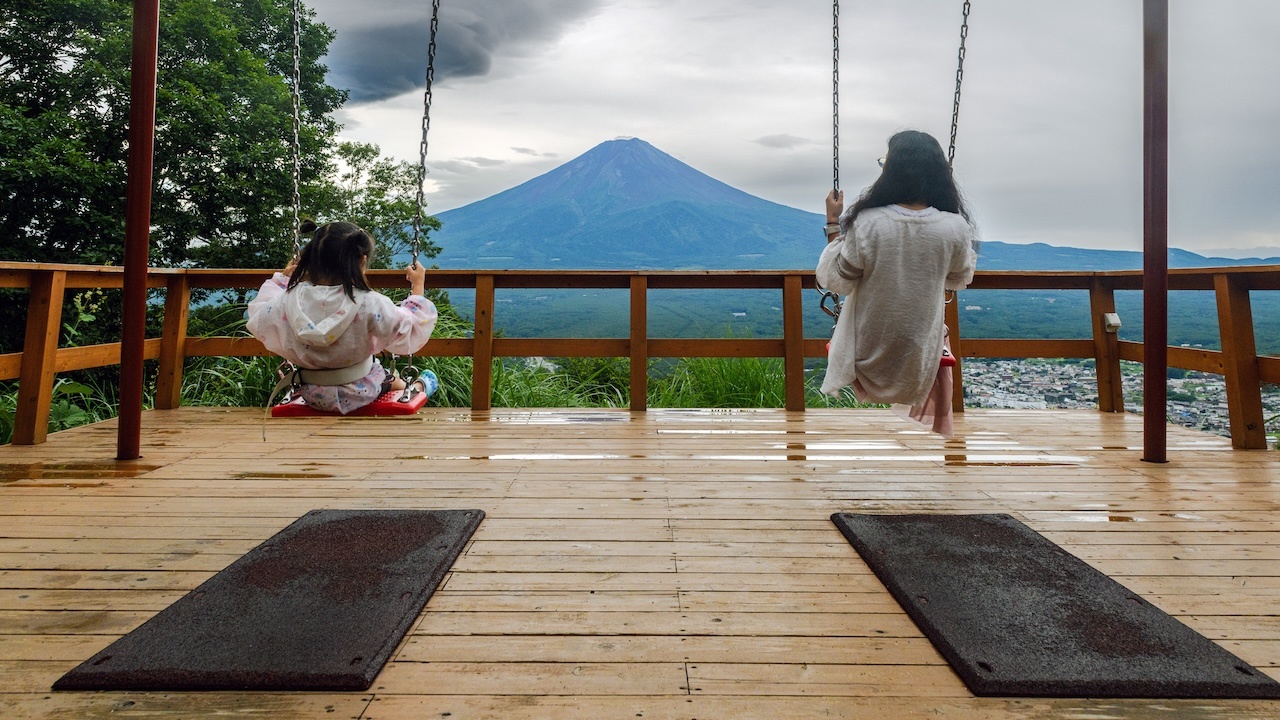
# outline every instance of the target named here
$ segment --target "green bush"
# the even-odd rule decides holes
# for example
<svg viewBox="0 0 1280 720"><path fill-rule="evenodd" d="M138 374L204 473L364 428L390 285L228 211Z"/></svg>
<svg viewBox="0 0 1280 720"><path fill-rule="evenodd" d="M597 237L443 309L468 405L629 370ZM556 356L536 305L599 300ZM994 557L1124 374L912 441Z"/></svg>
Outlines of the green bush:
<svg viewBox="0 0 1280 720"><path fill-rule="evenodd" d="M688 358L673 361L649 362L648 403L652 408L775 408L785 406L784 362L777 358ZM493 362L493 407L627 407L630 402L630 363L628 358L559 358L528 360L509 358ZM189 406L264 407L283 369L278 357L189 357L184 366L181 402ZM112 417L118 412L115 386L91 374L76 374L73 378L60 378L55 388L49 424L50 432ZM408 364L435 372L441 383L429 404L441 407L471 407L472 357L400 357L384 361L401 368ZM246 336L243 302L225 302L199 305L191 311L188 333L192 336ZM472 325L449 305L447 295L437 295L440 317L434 338L471 337ZM12 383L0 387L0 442L11 442L18 386ZM819 371L807 376L806 402L809 407L854 407L859 405L848 392L835 399L818 393ZM152 406L155 378L154 364L150 362L144 407Z"/></svg>

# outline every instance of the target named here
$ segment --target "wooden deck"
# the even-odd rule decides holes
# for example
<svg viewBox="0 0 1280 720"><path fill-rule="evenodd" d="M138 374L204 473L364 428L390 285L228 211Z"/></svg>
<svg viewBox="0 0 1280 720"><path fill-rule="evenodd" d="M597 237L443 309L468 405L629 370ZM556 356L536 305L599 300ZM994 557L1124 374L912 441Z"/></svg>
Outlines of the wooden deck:
<svg viewBox="0 0 1280 720"><path fill-rule="evenodd" d="M1269 718L1280 717L1280 702L987 699L973 698L827 519L835 511L1008 512L1276 678L1280 670L1280 452L1231 450L1228 440L1171 426L1167 466L1140 462L1141 417L1085 411L968 411L950 443L915 430L886 411L491 411L431 409L414 418L267 421L261 411L186 408L145 414L142 461L116 464L114 422L58 433L37 447L0 447L0 717L6 718L440 718L804 719L813 718ZM53 680L313 508L479 508L489 514L463 556L368 693L52 693Z"/></svg>

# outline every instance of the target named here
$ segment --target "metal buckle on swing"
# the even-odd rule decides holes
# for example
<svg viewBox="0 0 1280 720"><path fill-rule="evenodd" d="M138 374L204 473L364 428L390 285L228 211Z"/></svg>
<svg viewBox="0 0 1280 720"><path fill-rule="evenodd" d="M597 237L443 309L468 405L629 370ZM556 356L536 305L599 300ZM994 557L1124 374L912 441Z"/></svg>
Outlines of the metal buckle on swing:
<svg viewBox="0 0 1280 720"><path fill-rule="evenodd" d="M820 309L825 313L834 319L838 319L839 314L842 308L842 302L837 294L826 290L821 290L822 294L822 298L820 302ZM827 307L830 301L831 307Z"/></svg>
<svg viewBox="0 0 1280 720"><path fill-rule="evenodd" d="M390 378L399 378L405 381L405 388L392 402L405 403L412 398L411 384L420 376L420 372L409 363L403 370L397 369L396 355L384 350L379 356L378 360L384 367Z"/></svg>
<svg viewBox="0 0 1280 720"><path fill-rule="evenodd" d="M280 363L276 369L278 381L270 394L267 404L268 409L274 405L276 397L286 390L280 404L286 404L295 399L302 384L300 369L292 363L285 361Z"/></svg>
<svg viewBox="0 0 1280 720"><path fill-rule="evenodd" d="M397 400L397 402L406 403L410 401L413 395L413 387L418 381L421 376L421 372L412 365L407 365L400 375L401 379L405 382L405 386L404 390Z"/></svg>
<svg viewBox="0 0 1280 720"><path fill-rule="evenodd" d="M294 400L297 392L301 386L301 377L300 368L285 360L279 364L276 370L278 381L269 396L264 411L262 430L262 440L266 442L266 420L270 415L271 409L275 404L276 397L284 390L288 390L281 404L286 404Z"/></svg>

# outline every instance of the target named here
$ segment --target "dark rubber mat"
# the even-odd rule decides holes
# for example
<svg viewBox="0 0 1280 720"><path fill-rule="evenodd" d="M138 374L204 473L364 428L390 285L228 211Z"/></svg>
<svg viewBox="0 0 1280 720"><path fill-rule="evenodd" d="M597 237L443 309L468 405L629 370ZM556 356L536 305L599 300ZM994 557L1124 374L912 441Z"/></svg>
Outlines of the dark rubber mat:
<svg viewBox="0 0 1280 720"><path fill-rule="evenodd" d="M1008 515L872 515L835 513L831 519L974 694L981 696L1149 698L1280 698L1279 684Z"/></svg>
<svg viewBox="0 0 1280 720"><path fill-rule="evenodd" d="M316 510L306 514L164 610L59 679L54 690L366 690L484 518L480 510L410 511Z"/></svg>

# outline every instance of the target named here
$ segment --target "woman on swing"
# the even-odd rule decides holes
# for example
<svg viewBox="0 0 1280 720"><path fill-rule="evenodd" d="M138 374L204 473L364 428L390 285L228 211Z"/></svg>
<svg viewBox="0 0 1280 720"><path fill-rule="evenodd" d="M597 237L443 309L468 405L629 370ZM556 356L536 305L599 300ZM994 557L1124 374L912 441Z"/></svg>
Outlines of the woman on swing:
<svg viewBox="0 0 1280 720"><path fill-rule="evenodd" d="M815 273L820 286L846 297L833 337L822 392L833 396L849 385L860 402L893 404L897 413L911 417L948 438L952 432L951 401L951 368L940 363L949 353L943 303L945 291L962 289L972 281L976 263L976 233L942 148L933 136L919 131L901 131L890 137L881 175L846 212L842 191L834 190L826 197L827 243Z"/></svg>

